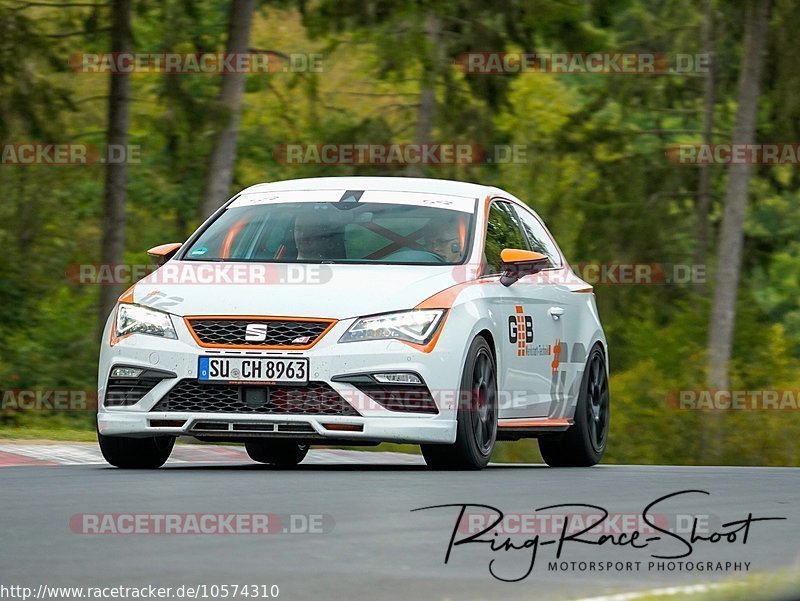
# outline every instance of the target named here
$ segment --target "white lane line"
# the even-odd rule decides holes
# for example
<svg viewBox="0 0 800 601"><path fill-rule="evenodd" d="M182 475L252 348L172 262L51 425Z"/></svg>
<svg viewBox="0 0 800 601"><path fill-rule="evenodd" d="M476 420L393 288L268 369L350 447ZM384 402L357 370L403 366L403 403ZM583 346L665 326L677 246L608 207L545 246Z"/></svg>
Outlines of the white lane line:
<svg viewBox="0 0 800 601"><path fill-rule="evenodd" d="M0 452L63 465L101 465L106 463L97 445L92 443L74 443L72 444L36 444L30 445L18 444L0 445ZM174 455L169 459L168 464L181 464L227 462L250 462L249 458L243 450L218 446L211 447L188 445L180 445L173 451Z"/></svg>
<svg viewBox="0 0 800 601"><path fill-rule="evenodd" d="M708 593L712 591L737 586L737 583L703 583L705 584L686 585L669 587L624 593L613 594L576 599L573 601L634 601L640 599L652 597L666 597L680 595L691 595Z"/></svg>
<svg viewBox="0 0 800 601"><path fill-rule="evenodd" d="M608 469L618 467L652 469L681 469L690 468L693 470L709 470L714 469L737 470L748 470L757 469L758 471L773 470L799 470L800 468L795 466L777 466L733 465L660 465L638 464L618 464L606 463L596 465L591 469Z"/></svg>
<svg viewBox="0 0 800 601"><path fill-rule="evenodd" d="M48 465L58 465L55 463L46 461L42 461L28 457L16 454L8 453L0 451L0 468L5 467L25 466Z"/></svg>
<svg viewBox="0 0 800 601"><path fill-rule="evenodd" d="M76 444L36 444L32 445L16 444L0 445L0 451L43 461L55 462L61 465L81 465L105 463L97 446Z"/></svg>

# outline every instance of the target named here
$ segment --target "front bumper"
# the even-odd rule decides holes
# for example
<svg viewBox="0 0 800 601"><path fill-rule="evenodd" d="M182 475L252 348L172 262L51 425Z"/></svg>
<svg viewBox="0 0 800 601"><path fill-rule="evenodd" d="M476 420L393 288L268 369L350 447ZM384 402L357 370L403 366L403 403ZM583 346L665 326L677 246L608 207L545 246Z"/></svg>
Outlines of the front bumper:
<svg viewBox="0 0 800 601"><path fill-rule="evenodd" d="M372 442L451 443L455 441L456 431L454 394L460 380L462 349L448 350L444 330L432 353L425 353L397 340L363 341L341 344L337 341L354 320L339 321L313 348L303 351L255 351L244 349L206 349L198 345L181 319L173 319L179 340L169 340L147 335L133 335L118 341L112 347L108 330L102 346L98 382L98 429L104 435L138 437L157 435L193 436L220 439L235 439L253 437L288 437L322 441L327 440ZM358 415L180 412L151 411L181 379L197 379L198 358L202 356L241 356L245 353L249 357L268 356L307 357L309 361L309 381L326 383L356 409ZM349 383L337 381L337 376L390 371L418 373L431 392L438 409L438 414L390 411ZM134 405L108 408L103 404L109 372L116 366L131 366L169 371L176 375L158 383ZM167 421L170 425L152 424Z"/></svg>

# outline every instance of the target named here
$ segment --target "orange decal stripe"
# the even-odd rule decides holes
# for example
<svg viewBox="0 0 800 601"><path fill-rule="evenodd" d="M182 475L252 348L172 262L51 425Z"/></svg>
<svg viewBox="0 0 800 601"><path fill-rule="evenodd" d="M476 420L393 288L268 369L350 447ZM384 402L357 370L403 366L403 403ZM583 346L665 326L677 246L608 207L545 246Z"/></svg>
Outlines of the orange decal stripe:
<svg viewBox="0 0 800 601"><path fill-rule="evenodd" d="M550 418L546 419L499 419L497 426L499 428L518 428L541 427L569 427L573 423L571 419L561 418Z"/></svg>
<svg viewBox="0 0 800 601"><path fill-rule="evenodd" d="M118 302L133 303L134 301L134 292L135 284L133 284L118 298Z"/></svg>
<svg viewBox="0 0 800 601"><path fill-rule="evenodd" d="M402 342L421 352L426 353L430 353L434 348L440 336L443 329L448 316L446 313L442 321L439 325L438 329L431 341L426 344L422 344L414 343L408 341L400 340Z"/></svg>
<svg viewBox="0 0 800 601"><path fill-rule="evenodd" d="M417 305L414 309L435 309L439 308L448 309L452 307L456 299L462 290L472 283L468 282L453 285L427 298Z"/></svg>
<svg viewBox="0 0 800 601"><path fill-rule="evenodd" d="M483 278L455 284L429 297L418 304L415 309L435 309L439 308L448 309L452 307L460 293L466 288L471 286L488 284L498 282L499 276L493 277Z"/></svg>

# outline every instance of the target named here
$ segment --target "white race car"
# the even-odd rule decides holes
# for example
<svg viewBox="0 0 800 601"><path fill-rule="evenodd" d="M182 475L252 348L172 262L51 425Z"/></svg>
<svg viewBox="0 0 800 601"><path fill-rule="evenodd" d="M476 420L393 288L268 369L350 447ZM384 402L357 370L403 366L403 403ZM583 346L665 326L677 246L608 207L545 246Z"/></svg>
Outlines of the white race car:
<svg viewBox="0 0 800 601"><path fill-rule="evenodd" d="M160 266L121 296L105 327L99 365L98 439L106 460L117 467L156 468L167 460L178 435L206 441L243 442L253 460L282 467L300 463L311 445L373 445L385 441L420 444L427 464L435 468L478 469L488 464L496 441L537 437L544 460L551 466L590 466L601 460L607 441L609 422L607 348L591 285L577 278L540 218L523 202L499 188L444 180L382 177L343 177L292 180L251 186L227 202L183 244L165 244L148 251Z"/></svg>

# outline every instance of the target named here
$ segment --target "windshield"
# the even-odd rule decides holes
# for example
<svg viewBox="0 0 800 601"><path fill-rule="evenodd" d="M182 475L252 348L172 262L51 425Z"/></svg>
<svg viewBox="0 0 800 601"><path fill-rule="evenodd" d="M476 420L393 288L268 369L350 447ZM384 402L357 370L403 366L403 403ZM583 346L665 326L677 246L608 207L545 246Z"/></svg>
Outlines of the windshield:
<svg viewBox="0 0 800 601"><path fill-rule="evenodd" d="M389 264L455 264L463 262L467 255L468 233L471 229L472 214L456 210L403 204L322 202L297 202L253 205L228 209L204 231L185 253L184 260L216 261L368 263Z"/></svg>

